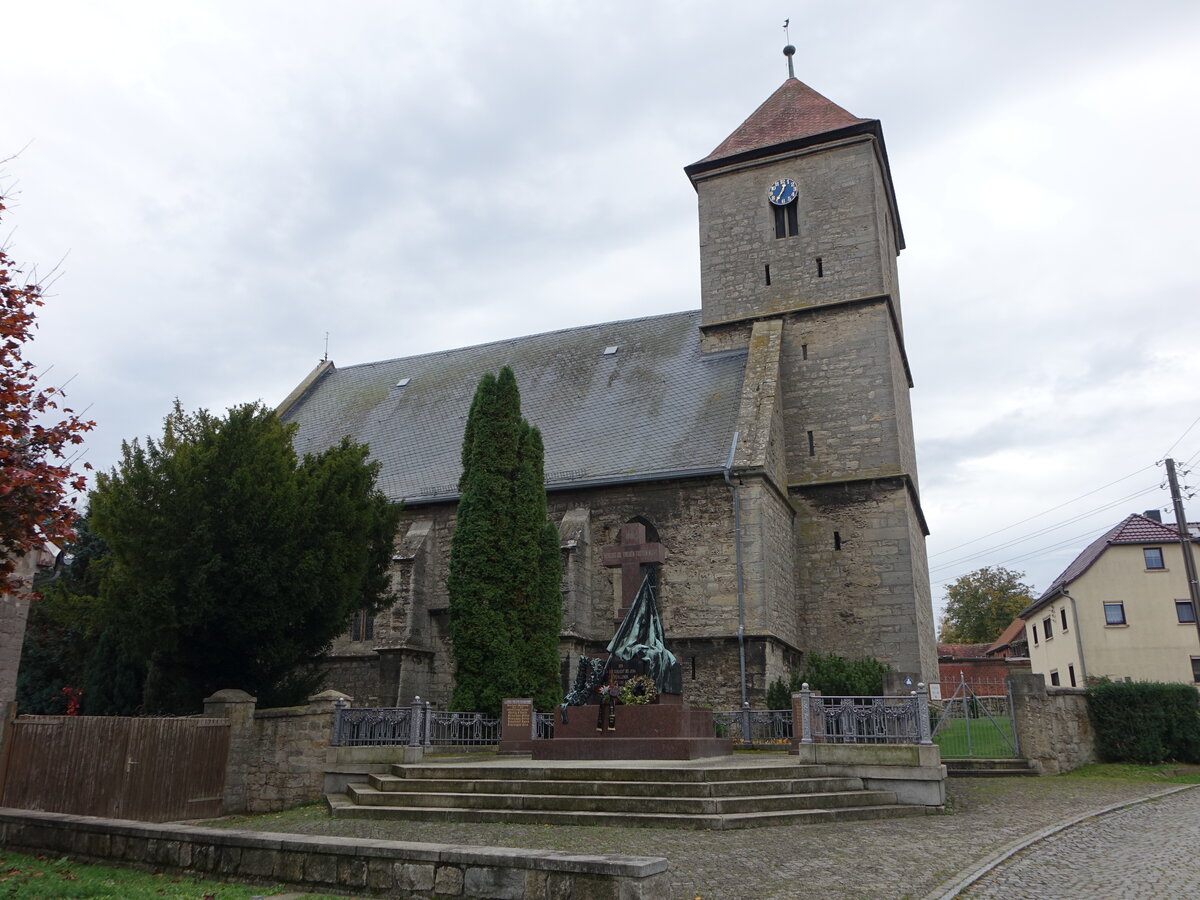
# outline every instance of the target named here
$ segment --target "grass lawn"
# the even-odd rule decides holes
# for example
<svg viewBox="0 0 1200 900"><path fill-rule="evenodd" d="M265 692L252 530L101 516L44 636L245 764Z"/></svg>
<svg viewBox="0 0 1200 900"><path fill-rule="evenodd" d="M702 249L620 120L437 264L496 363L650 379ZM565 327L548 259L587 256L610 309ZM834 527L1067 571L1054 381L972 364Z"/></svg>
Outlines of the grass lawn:
<svg viewBox="0 0 1200 900"><path fill-rule="evenodd" d="M52 900L178 900L247 900L254 896L272 896L289 893L291 889L282 887L250 887L213 881L72 862L65 857L33 856L0 850L0 896ZM306 895L306 900L335 900L330 895Z"/></svg>
<svg viewBox="0 0 1200 900"><path fill-rule="evenodd" d="M1200 783L1200 765L1177 763L1164 763L1156 765L1146 765L1119 763L1107 763L1082 766L1060 777L1077 778L1101 778L1131 781L1146 781L1167 783L1196 784Z"/></svg>
<svg viewBox="0 0 1200 900"><path fill-rule="evenodd" d="M968 757L988 759L1010 758L1014 756L1011 743L1013 731L1010 718L1006 716L997 716L991 719L986 717L973 719L951 719L945 722L941 731L932 739L940 747L942 758L963 758ZM968 742L968 726L970 730L970 739ZM997 726L1004 731L1003 736Z"/></svg>

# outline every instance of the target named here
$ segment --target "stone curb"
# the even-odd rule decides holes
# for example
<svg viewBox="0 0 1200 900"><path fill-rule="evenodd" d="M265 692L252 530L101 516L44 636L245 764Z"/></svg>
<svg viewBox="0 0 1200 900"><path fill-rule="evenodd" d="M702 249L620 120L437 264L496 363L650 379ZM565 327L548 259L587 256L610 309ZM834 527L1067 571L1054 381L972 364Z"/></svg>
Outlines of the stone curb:
<svg viewBox="0 0 1200 900"><path fill-rule="evenodd" d="M1053 835L1093 818L1185 791L1200 788L1200 785L1182 785L1153 794L1090 811L1043 829L1004 847L940 885L920 900L954 900L958 894L1021 851Z"/></svg>

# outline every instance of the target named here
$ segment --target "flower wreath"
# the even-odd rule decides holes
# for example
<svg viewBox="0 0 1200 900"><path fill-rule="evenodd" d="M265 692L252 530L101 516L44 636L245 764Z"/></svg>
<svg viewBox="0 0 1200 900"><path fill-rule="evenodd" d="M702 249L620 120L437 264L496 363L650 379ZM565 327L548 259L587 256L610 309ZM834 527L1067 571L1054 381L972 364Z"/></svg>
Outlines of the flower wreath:
<svg viewBox="0 0 1200 900"><path fill-rule="evenodd" d="M656 701L658 694L654 680L645 675L637 675L627 680L622 687L620 693L620 702L625 705L643 705L652 703Z"/></svg>

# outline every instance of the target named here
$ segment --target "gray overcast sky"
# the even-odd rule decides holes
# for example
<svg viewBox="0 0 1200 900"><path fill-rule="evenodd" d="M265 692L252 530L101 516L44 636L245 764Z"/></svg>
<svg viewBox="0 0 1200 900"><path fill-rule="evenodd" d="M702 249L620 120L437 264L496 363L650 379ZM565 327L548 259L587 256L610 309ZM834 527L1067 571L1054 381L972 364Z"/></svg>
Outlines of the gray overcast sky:
<svg viewBox="0 0 1200 900"><path fill-rule="evenodd" d="M331 358L344 366L576 325L699 307L696 198L681 167L706 155L786 78L781 22L791 16L798 77L855 114L883 120L908 247L899 261L921 479L936 602L946 581L985 564L1019 569L1041 590L1089 540L1130 512L1169 505L1156 462L1168 453L1199 466L1200 367L1194 341L1200 182L1194 169L1200 104L1200 5L1190 0L1119 2L715 2L355 2L6 3L0 77L7 88L0 143L6 189L19 191L2 227L14 258L45 270L63 261L29 358L69 383L70 402L98 421L85 457L98 468L115 464L122 440L157 433L174 396L190 408L281 400L322 356L327 331Z"/></svg>

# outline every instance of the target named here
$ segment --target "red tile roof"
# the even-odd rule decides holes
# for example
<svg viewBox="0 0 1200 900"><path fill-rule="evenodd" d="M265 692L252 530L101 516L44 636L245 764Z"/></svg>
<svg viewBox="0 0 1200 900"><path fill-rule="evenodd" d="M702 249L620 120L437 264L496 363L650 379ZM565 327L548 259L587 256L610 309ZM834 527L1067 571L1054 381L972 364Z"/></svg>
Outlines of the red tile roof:
<svg viewBox="0 0 1200 900"><path fill-rule="evenodd" d="M703 163L748 151L809 137L848 126L873 121L856 117L795 78L789 78L774 93L710 154L698 163Z"/></svg>
<svg viewBox="0 0 1200 900"><path fill-rule="evenodd" d="M986 651L992 644L985 642L983 643L963 644L937 643L937 652L939 659L949 657L956 659L980 659L984 657Z"/></svg>
<svg viewBox="0 0 1200 900"><path fill-rule="evenodd" d="M1025 620L1017 616L1005 629L995 642L988 647L986 654L990 655L1007 647L1019 636L1024 632Z"/></svg>
<svg viewBox="0 0 1200 900"><path fill-rule="evenodd" d="M1157 522L1140 514L1132 514L1088 545L1037 600L1020 615L1025 616L1060 593L1060 588L1064 588L1084 574L1108 547L1115 544L1140 544L1173 543L1179 541L1179 535L1174 526ZM1189 533L1196 534L1196 523L1188 523Z"/></svg>

